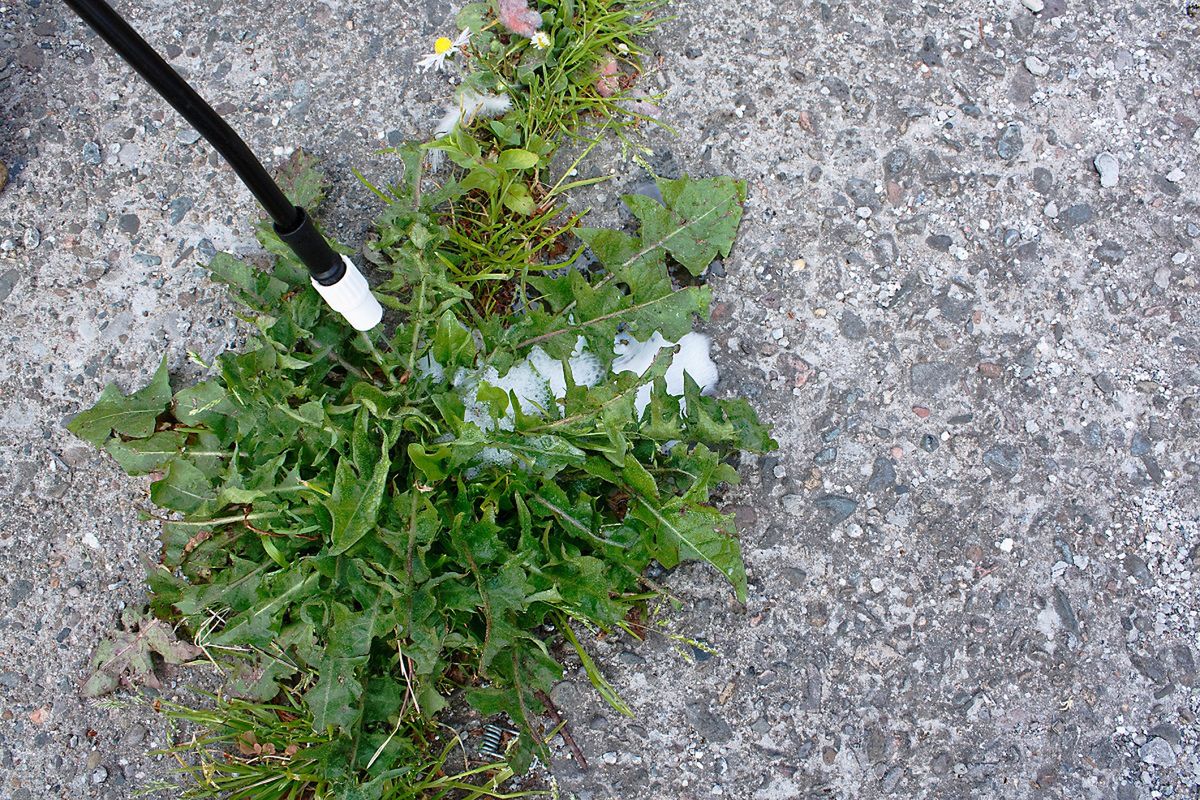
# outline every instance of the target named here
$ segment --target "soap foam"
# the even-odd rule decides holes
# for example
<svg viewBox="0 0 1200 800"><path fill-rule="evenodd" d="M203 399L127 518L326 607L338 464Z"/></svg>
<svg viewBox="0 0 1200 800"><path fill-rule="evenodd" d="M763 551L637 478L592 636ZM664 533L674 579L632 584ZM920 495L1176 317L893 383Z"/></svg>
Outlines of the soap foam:
<svg viewBox="0 0 1200 800"><path fill-rule="evenodd" d="M430 351L414 363L414 368L419 377L431 377L434 381L439 383L443 381L445 373L443 365L435 359Z"/></svg>
<svg viewBox="0 0 1200 800"><path fill-rule="evenodd" d="M684 374L688 374L699 387L702 394L711 394L716 387L719 377L718 369L711 357L711 340L707 335L691 331L678 341L679 348L666 372L667 392L675 396L682 396L684 389Z"/></svg>
<svg viewBox="0 0 1200 800"><path fill-rule="evenodd" d="M526 358L515 362L503 377L491 366L478 370L459 369L452 382L464 403L464 419L486 432L496 429L512 431L516 416L510 407L498 420L494 417L489 406L478 398L478 392L482 384L493 386L516 398L523 414L541 416L557 408L556 401L565 397L566 381L563 362L552 357L540 347L534 346ZM644 343L629 334L619 334L614 341L613 351L616 356L611 365L611 373L632 372L639 376L645 375L662 348L679 348L672 356L665 375L667 393L681 398L684 391L684 374L690 376L704 394L712 394L719 380L718 369L711 357L711 338L695 331L686 334L677 343L669 342L656 330ZM593 387L603 378L601 360L588 351L585 339L580 336L567 362L576 385ZM477 458L478 467L510 465L515 459L511 452L498 448L485 448ZM417 362L420 373L440 378L444 369L429 355ZM652 385L648 383L639 388L635 397L636 414L640 417L650 400Z"/></svg>
<svg viewBox="0 0 1200 800"><path fill-rule="evenodd" d="M598 384L602 376L602 368L600 360L593 354L587 351L586 339L580 336L572 353L567 360L575 385L589 387ZM562 399L566 392L566 382L563 362L553 358L539 346L535 346L530 352L528 362L540 373L547 383L550 391L555 399Z"/></svg>
<svg viewBox="0 0 1200 800"><path fill-rule="evenodd" d="M656 331L644 343L629 334L618 334L614 342L613 352L618 356L613 361L611 369L614 374L622 372L633 372L640 377L649 369L661 348L674 346L664 339L660 333Z"/></svg>
<svg viewBox="0 0 1200 800"><path fill-rule="evenodd" d="M612 373L633 372L641 377L648 370L663 347L678 347L678 351L673 355L665 374L667 392L673 396L682 397L684 390L684 374L688 375L696 382L702 394L710 394L714 391L719 379L718 369L711 357L711 339L706 335L696 332L685 334L676 344L667 340L656 330L644 343L629 334L618 334L614 342L614 353L618 355L612 364ZM649 403L652 389L650 383L639 388L635 400L635 408L639 417ZM681 411L685 409L685 403L681 403Z"/></svg>

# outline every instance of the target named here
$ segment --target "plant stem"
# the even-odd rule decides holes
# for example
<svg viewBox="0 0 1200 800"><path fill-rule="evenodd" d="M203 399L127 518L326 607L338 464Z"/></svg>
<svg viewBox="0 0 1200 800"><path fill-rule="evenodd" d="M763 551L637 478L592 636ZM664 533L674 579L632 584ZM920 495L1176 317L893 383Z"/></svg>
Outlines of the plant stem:
<svg viewBox="0 0 1200 800"><path fill-rule="evenodd" d="M568 723L562 716L550 697L544 691L540 690L536 693L545 706L548 713L565 741L568 745L581 770L586 772L589 768L586 758L570 732Z"/></svg>

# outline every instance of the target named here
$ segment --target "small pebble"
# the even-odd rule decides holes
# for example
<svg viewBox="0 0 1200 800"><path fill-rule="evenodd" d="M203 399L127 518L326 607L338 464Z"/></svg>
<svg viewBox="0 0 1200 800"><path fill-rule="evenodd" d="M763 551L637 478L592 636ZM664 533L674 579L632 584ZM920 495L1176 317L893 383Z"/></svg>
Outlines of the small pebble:
<svg viewBox="0 0 1200 800"><path fill-rule="evenodd" d="M826 447L821 450L814 456L813 461L815 465L826 465L832 463L836 460L838 452L837 447Z"/></svg>
<svg viewBox="0 0 1200 800"><path fill-rule="evenodd" d="M998 549L1005 553L1011 553L1015 545L1014 539L1007 537L999 542Z"/></svg>
<svg viewBox="0 0 1200 800"><path fill-rule="evenodd" d="M130 213L121 215L118 221L118 226L119 230L131 236L136 235L140 228L141 221L139 217L135 214Z"/></svg>
<svg viewBox="0 0 1200 800"><path fill-rule="evenodd" d="M1090 205L1085 203L1079 203L1069 207L1063 211L1062 216L1063 222L1069 227L1074 228L1090 222L1095 216L1094 211Z"/></svg>
<svg viewBox="0 0 1200 800"><path fill-rule="evenodd" d="M168 205L168 219L171 224L178 224L193 206L193 200L189 197L184 196L171 201Z"/></svg>
<svg viewBox="0 0 1200 800"><path fill-rule="evenodd" d="M1160 737L1153 737L1139 748L1138 753L1143 762L1152 766L1169 767L1176 765L1177 757L1171 745Z"/></svg>
<svg viewBox="0 0 1200 800"><path fill-rule="evenodd" d="M1044 207L1043 211L1044 215L1052 219L1057 218L1059 214L1059 210L1055 201L1051 201Z"/></svg>
<svg viewBox="0 0 1200 800"><path fill-rule="evenodd" d="M1043 0L1022 0L1023 5L1030 11L1036 14L1041 12L1044 8L1044 4Z"/></svg>
<svg viewBox="0 0 1200 800"><path fill-rule="evenodd" d="M1050 69L1048 65L1036 56L1030 56L1025 59L1024 63L1027 70L1032 74L1039 77L1043 77L1049 74Z"/></svg>
<svg viewBox="0 0 1200 800"><path fill-rule="evenodd" d="M1180 183L1186 176L1183 170L1177 167L1166 174L1166 179L1173 183Z"/></svg>
<svg viewBox="0 0 1200 800"><path fill-rule="evenodd" d="M1002 130L997 140L996 149L998 155L1002 158L1010 161L1019 156L1023 149L1024 142L1020 126L1015 124L1009 124Z"/></svg>
<svg viewBox="0 0 1200 800"><path fill-rule="evenodd" d="M877 577L870 580L870 587L873 592L877 594L881 593L885 587L884 581L880 578Z"/></svg>
<svg viewBox="0 0 1200 800"><path fill-rule="evenodd" d="M1118 184L1119 176L1119 163L1116 157L1108 151L1105 151L1096 156L1093 163L1100 176L1100 185L1105 188L1110 188L1114 187Z"/></svg>

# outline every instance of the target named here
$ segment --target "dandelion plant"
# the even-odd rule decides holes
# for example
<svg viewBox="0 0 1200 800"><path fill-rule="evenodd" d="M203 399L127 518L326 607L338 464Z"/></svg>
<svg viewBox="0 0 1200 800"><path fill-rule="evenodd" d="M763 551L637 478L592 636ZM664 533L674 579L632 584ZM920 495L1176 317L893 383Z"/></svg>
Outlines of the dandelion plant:
<svg viewBox="0 0 1200 800"><path fill-rule="evenodd" d="M402 179L375 191L388 202L362 254L382 276L377 294L389 313L376 330L357 334L326 309L300 266L265 225L258 236L275 261L268 270L220 253L208 268L242 305L253 334L241 351L221 353L198 384L174 385L165 360L146 387L126 396L113 386L69 425L74 434L104 449L131 475L151 475L150 498L164 520L161 561L150 571L151 610L185 634L230 680L210 709L178 713L211 732L204 747L184 746L206 764L192 796L397 798L440 795L447 744L435 741L439 714L460 699L485 718L503 717L520 732L504 764L480 770L468 764L456 780L479 796L499 796L500 781L545 750L548 693L563 674L563 637L607 700L628 711L587 653L587 631L623 629L661 587L644 577L648 567L701 561L744 602L748 585L732 517L715 507L713 491L737 481L737 455L776 447L746 400L709 395L711 377L672 363L708 310L711 292L699 281L675 282L674 271L700 276L715 257L729 255L741 217L746 185L730 178L659 180L660 199L625 197L639 228L627 232L583 227L559 208L560 188L545 183L561 138L636 120L607 65L617 52L635 64L635 39L652 25L645 2L551 1L535 8L504 0L498 19L488 7L470 5L458 16L464 34L434 47L444 67L452 50L469 63L453 123L426 142L396 148ZM313 162L296 157L289 182L296 202L314 208L322 188ZM653 343L638 368L630 368L629 343ZM587 250L593 267L583 270L574 256Z"/></svg>

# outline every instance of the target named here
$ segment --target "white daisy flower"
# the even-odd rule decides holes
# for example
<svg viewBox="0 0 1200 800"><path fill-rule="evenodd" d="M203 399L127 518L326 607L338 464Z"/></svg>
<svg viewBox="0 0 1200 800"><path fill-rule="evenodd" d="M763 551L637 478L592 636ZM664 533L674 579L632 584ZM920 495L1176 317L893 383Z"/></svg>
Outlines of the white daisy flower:
<svg viewBox="0 0 1200 800"><path fill-rule="evenodd" d="M430 69L445 70L445 62L448 57L468 43L470 38L470 31L464 28L454 40L444 37L440 37L434 42L433 53L425 55L417 63L424 72Z"/></svg>
<svg viewBox="0 0 1200 800"><path fill-rule="evenodd" d="M539 50L545 50L551 46L551 40L548 34L543 31L537 31L531 38L531 43L533 47Z"/></svg>

